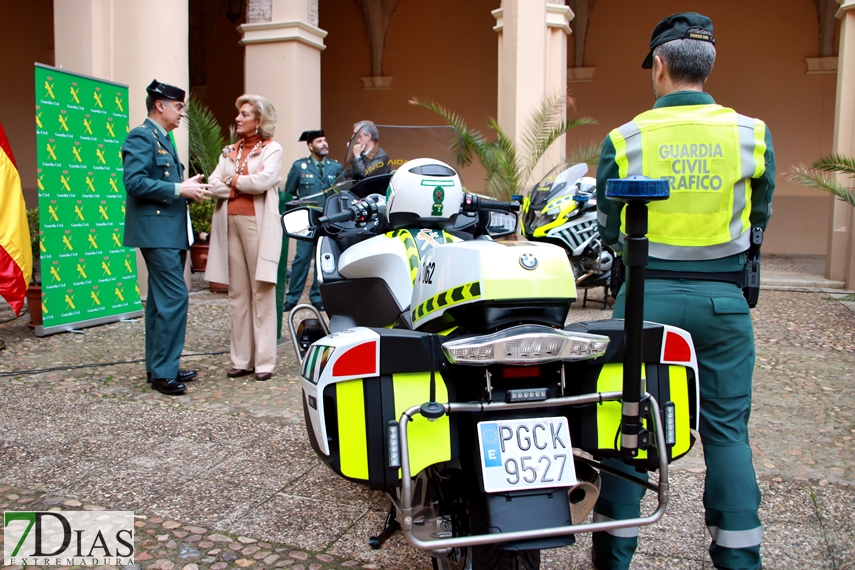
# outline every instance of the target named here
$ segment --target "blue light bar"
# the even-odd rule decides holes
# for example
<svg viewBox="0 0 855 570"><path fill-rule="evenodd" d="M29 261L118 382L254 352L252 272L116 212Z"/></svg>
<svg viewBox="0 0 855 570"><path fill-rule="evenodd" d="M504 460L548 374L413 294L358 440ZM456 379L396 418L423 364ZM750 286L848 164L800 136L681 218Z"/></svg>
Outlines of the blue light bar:
<svg viewBox="0 0 855 570"><path fill-rule="evenodd" d="M643 176L631 176L624 179L608 179L606 187L606 198L614 200L637 200L641 199L650 200L658 200L667 199L670 195L670 191L669 184L667 179L653 179Z"/></svg>

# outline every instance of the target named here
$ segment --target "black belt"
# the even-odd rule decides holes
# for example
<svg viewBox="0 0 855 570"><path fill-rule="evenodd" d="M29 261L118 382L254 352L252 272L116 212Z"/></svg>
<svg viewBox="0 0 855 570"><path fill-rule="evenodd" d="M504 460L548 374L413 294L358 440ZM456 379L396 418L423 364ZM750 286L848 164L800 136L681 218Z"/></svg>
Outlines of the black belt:
<svg viewBox="0 0 855 570"><path fill-rule="evenodd" d="M730 272L693 272L673 271L645 269L645 277L651 279L678 279L725 282L743 286L745 281L745 275L744 271Z"/></svg>

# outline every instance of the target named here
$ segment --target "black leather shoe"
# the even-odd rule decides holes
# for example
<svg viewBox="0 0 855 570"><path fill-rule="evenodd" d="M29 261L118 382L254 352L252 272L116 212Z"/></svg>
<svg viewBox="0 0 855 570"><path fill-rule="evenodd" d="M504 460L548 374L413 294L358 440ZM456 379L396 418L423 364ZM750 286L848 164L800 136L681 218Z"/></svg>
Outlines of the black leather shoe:
<svg viewBox="0 0 855 570"><path fill-rule="evenodd" d="M174 378L153 378L151 388L167 395L176 395L183 394L186 390L186 386L178 381Z"/></svg>
<svg viewBox="0 0 855 570"><path fill-rule="evenodd" d="M178 382L186 382L193 381L197 376L197 371L193 370L181 370L179 369L177 378L176 378ZM150 383L152 382L151 372L147 372L147 382Z"/></svg>
<svg viewBox="0 0 855 570"><path fill-rule="evenodd" d="M283 312L289 312L296 307L295 303L286 302L283 307Z"/></svg>
<svg viewBox="0 0 855 570"><path fill-rule="evenodd" d="M325 307L323 303L321 302L317 302L319 303L313 303L313 305L317 310L321 312L325 312Z"/></svg>

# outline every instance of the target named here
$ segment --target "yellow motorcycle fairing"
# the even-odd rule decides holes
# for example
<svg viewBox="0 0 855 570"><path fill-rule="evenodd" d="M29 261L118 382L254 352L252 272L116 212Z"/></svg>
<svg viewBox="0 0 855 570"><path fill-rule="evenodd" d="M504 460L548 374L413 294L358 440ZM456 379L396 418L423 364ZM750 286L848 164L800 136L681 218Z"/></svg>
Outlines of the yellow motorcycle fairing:
<svg viewBox="0 0 855 570"><path fill-rule="evenodd" d="M552 229L562 226L566 223L569 216L577 209L579 204L573 198L573 194L565 194L554 199L547 203L541 211L544 215L548 212L555 209L559 210L558 214L555 219L534 229L533 238L545 238Z"/></svg>

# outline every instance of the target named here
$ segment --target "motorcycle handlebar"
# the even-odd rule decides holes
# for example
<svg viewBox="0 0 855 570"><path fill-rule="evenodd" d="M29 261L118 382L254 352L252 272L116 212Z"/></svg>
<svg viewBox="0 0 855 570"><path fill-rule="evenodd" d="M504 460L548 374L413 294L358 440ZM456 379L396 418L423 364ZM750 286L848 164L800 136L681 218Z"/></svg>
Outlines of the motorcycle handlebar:
<svg viewBox="0 0 855 570"><path fill-rule="evenodd" d="M347 221L356 221L360 223L366 222L380 212L384 211L385 202L382 196L373 194L364 199L356 201L346 209L336 214L328 216L323 216L318 219L319 226L325 226L333 223Z"/></svg>
<svg viewBox="0 0 855 570"><path fill-rule="evenodd" d="M464 198L461 211L466 212L490 211L519 212L520 208L520 204L516 201L512 202L502 202L490 200L486 200L476 195L471 194L467 194Z"/></svg>
<svg viewBox="0 0 855 570"><path fill-rule="evenodd" d="M351 221L355 219L357 214L355 210L351 207L331 216L323 216L318 219L318 225L324 226L333 223L345 221Z"/></svg>

